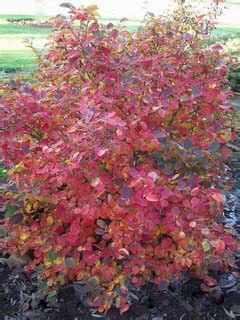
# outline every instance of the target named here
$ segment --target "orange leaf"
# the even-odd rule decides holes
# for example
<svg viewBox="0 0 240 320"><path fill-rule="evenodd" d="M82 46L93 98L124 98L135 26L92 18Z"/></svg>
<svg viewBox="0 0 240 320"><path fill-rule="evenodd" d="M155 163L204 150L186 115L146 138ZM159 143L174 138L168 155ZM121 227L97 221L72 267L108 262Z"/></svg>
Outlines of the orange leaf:
<svg viewBox="0 0 240 320"><path fill-rule="evenodd" d="M212 196L217 202L222 203L224 202L224 196L220 194L216 193L215 193L213 194L212 195Z"/></svg>

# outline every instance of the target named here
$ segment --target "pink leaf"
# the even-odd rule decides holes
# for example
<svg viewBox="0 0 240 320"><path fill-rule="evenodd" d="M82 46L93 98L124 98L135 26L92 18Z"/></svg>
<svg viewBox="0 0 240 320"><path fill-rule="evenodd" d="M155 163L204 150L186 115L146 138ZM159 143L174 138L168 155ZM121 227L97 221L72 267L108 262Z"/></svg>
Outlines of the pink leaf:
<svg viewBox="0 0 240 320"><path fill-rule="evenodd" d="M106 152L108 150L102 149L100 150L99 150L97 154L99 157L103 156Z"/></svg>
<svg viewBox="0 0 240 320"><path fill-rule="evenodd" d="M217 44L215 45L214 46L213 44L212 49L218 51L219 50L223 50L224 49L221 45Z"/></svg>
<svg viewBox="0 0 240 320"><path fill-rule="evenodd" d="M150 202L157 202L159 200L157 196L158 195L152 194L148 194L146 197L146 199Z"/></svg>

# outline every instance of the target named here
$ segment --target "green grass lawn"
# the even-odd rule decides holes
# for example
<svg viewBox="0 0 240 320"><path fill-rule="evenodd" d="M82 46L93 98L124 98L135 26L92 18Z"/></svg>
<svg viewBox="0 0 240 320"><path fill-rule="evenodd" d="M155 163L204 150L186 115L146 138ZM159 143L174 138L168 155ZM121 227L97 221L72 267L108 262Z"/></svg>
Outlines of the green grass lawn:
<svg viewBox="0 0 240 320"><path fill-rule="evenodd" d="M30 19L28 18L36 19L36 17L29 15L0 15L0 71L10 72L23 71L30 71L35 69L35 57L29 48L28 49L23 41L25 39L32 39L33 43L36 48L41 48L44 46L47 37L51 30L48 28L43 28L20 25L13 24L7 21L9 19ZM220 24L217 29L213 33L213 40L221 38L222 39L226 39L230 37L235 37L240 30L240 26L237 21L230 21L226 24ZM133 31L137 29L140 24L140 20L134 19L128 23L128 28ZM112 22L117 24L118 19L103 19L104 22ZM240 3L236 5L236 10L240 10Z"/></svg>
<svg viewBox="0 0 240 320"><path fill-rule="evenodd" d="M24 40L28 39L32 40L35 47L40 48L44 46L47 37L51 30L48 28L34 27L14 24L7 21L7 19L24 19L31 18L35 19L35 16L25 15L0 15L0 71L10 72L23 71L29 71L34 70L36 66L35 62L36 58L30 49L26 47Z"/></svg>
<svg viewBox="0 0 240 320"><path fill-rule="evenodd" d="M44 37L44 36L49 34L50 30L49 28L34 27L21 25L14 24L10 23L6 23L6 24L0 24L0 34L1 36L6 35L40 35ZM0 22L1 23L1 19Z"/></svg>
<svg viewBox="0 0 240 320"><path fill-rule="evenodd" d="M5 19L3 20L12 19L30 19L28 18L34 19L35 17L34 15L20 14L1 14L0 17L0 19Z"/></svg>
<svg viewBox="0 0 240 320"><path fill-rule="evenodd" d="M36 57L33 54L30 49L28 50L29 49L25 50L1 50L0 53L0 71L4 71L8 73L13 72L20 71L24 70L29 71L33 70L35 67L35 61Z"/></svg>

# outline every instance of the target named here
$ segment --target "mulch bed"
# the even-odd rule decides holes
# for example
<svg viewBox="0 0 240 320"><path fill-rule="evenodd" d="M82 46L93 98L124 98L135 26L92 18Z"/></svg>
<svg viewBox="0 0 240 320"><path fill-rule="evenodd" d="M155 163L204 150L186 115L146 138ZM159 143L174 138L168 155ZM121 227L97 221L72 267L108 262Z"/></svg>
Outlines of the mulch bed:
<svg viewBox="0 0 240 320"><path fill-rule="evenodd" d="M72 284L61 288L58 296L59 300L57 305L53 307L45 301L33 296L36 294L36 288L34 282L19 268L11 271L6 265L2 265L0 269L0 319L4 319L7 314L11 317L5 319L50 319L87 320L99 318L110 320L158 320L169 319L173 320L202 319L240 319L240 284L235 276L228 274L217 275L218 285L210 289L210 293L205 293L200 289L201 280L194 279L186 274L180 279L169 286L160 288L152 285L145 286L141 291L132 293L132 304L130 308L127 312L120 316L118 309L112 308L106 316L101 317L98 313L93 313L90 308L85 305L84 301Z"/></svg>

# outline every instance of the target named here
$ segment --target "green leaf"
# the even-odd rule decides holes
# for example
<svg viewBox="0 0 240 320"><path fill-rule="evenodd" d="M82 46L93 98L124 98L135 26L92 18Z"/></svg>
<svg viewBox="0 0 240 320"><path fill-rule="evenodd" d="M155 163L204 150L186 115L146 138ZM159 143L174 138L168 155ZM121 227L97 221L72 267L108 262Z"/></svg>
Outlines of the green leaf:
<svg viewBox="0 0 240 320"><path fill-rule="evenodd" d="M47 286L47 281L40 281L38 284L38 286L40 290L44 290Z"/></svg>
<svg viewBox="0 0 240 320"><path fill-rule="evenodd" d="M222 86L222 91L225 92L227 92L229 89L229 85L225 84Z"/></svg>
<svg viewBox="0 0 240 320"><path fill-rule="evenodd" d="M55 290L52 290L50 293L49 291L48 298L56 297L57 293L57 291Z"/></svg>
<svg viewBox="0 0 240 320"><path fill-rule="evenodd" d="M49 252L48 250L48 255L51 260L55 260L57 257L57 255L55 251L51 250Z"/></svg>
<svg viewBox="0 0 240 320"><path fill-rule="evenodd" d="M0 177L3 179L7 179L8 175L7 177L6 171L3 165L0 165Z"/></svg>
<svg viewBox="0 0 240 320"><path fill-rule="evenodd" d="M209 148L210 153L211 152L213 152L217 151L220 146L219 142L218 141L214 141Z"/></svg>
<svg viewBox="0 0 240 320"><path fill-rule="evenodd" d="M12 217L14 214L16 210L16 208L14 206L10 205L9 204L7 211L5 213L5 217L8 218Z"/></svg>
<svg viewBox="0 0 240 320"><path fill-rule="evenodd" d="M208 243L206 240L202 242L202 247L205 253L206 252L210 250L210 248L211 248L209 243Z"/></svg>
<svg viewBox="0 0 240 320"><path fill-rule="evenodd" d="M199 90L196 86L195 86L193 87L192 88L192 94L196 96L197 94L198 96Z"/></svg>
<svg viewBox="0 0 240 320"><path fill-rule="evenodd" d="M1 226L0 229L0 235L3 236L7 235L7 232L4 226Z"/></svg>
<svg viewBox="0 0 240 320"><path fill-rule="evenodd" d="M57 291L56 290L52 290L48 295L48 301L53 304L56 302L57 295Z"/></svg>

